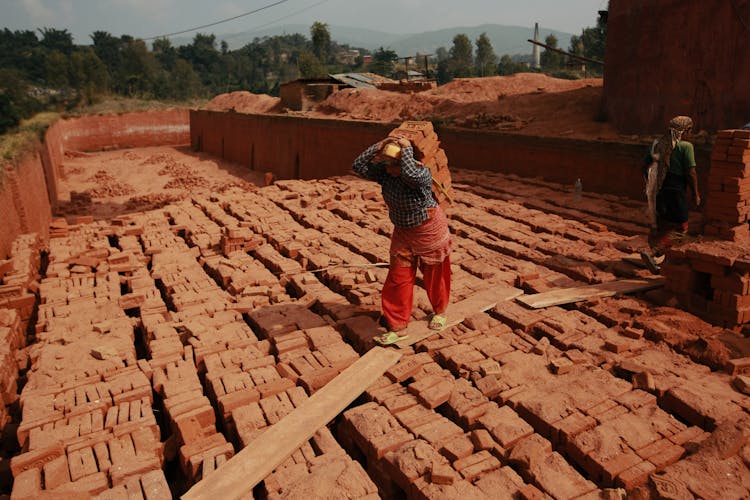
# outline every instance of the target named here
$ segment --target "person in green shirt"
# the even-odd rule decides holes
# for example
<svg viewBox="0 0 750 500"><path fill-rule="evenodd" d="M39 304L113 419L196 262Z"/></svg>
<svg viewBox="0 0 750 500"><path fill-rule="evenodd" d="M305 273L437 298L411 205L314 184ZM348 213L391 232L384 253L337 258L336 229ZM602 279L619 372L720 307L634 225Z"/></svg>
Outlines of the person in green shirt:
<svg viewBox="0 0 750 500"><path fill-rule="evenodd" d="M693 122L691 118L686 116L678 116L670 120L667 133L663 136L655 140L645 158L644 176L646 181L646 190L651 218L651 226L649 236L650 252L641 252L641 258L649 269L657 275L660 270L655 258L664 254L669 247L684 238L688 228L688 217L689 209L686 190L691 189L696 206L700 206L701 202L698 186L694 149L691 143L682 139L692 131Z"/></svg>

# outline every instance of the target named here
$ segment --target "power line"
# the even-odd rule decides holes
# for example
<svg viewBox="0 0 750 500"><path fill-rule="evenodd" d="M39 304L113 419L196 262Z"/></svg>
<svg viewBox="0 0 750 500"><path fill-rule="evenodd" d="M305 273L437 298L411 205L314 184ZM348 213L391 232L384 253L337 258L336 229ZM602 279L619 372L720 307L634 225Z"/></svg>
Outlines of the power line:
<svg viewBox="0 0 750 500"><path fill-rule="evenodd" d="M276 19L264 24L257 26L245 31L245 32L233 34L228 36L224 35L221 38L225 40L228 40L242 36L252 32L274 24L278 22L294 16L318 6L325 3L330 0L321 0L321 1Z"/></svg>
<svg viewBox="0 0 750 500"><path fill-rule="evenodd" d="M250 11L228 18L211 23L163 35L154 36L141 39L145 41L152 40L159 38L164 38L189 32L213 26L220 24L243 17L265 10L288 1L289 0L278 0L278 1Z"/></svg>

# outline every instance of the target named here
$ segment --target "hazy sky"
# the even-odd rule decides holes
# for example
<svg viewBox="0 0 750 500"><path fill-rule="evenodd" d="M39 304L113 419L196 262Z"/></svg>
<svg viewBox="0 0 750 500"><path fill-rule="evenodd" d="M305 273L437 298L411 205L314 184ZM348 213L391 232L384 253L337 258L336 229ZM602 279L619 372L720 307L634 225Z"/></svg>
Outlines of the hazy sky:
<svg viewBox="0 0 750 500"><path fill-rule="evenodd" d="M332 25L359 27L398 34L420 32L453 27L470 27L485 24L532 26L537 21L541 27L577 34L582 28L595 25L598 11L607 7L608 0L331 0L0 0L0 26L13 30L47 28L66 29L72 33L76 44L91 44L90 34L99 29L116 36L128 34L138 38L148 38L175 32L237 16L253 10L266 8L258 12L208 28L200 29L201 33L234 33L285 24L310 24L319 21ZM193 37L195 31L181 36Z"/></svg>

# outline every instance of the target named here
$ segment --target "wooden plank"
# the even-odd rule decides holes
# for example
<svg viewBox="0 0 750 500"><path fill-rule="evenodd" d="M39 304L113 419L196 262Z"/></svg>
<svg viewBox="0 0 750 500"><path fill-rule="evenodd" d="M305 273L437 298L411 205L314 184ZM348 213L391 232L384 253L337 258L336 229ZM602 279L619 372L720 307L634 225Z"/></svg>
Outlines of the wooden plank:
<svg viewBox="0 0 750 500"><path fill-rule="evenodd" d="M208 477L194 485L182 498L186 500L207 500L248 498L253 488L297 450L317 432L340 413L380 376L400 359L401 352L376 346L359 359L276 424L272 426Z"/></svg>
<svg viewBox="0 0 750 500"><path fill-rule="evenodd" d="M467 317L493 308L500 302L512 299L522 295L522 291L516 288L497 287L479 292L459 302L449 305L447 312L448 321L445 328L447 328L460 324ZM399 331L399 335L408 335L408 338L396 343L399 348L405 348L440 332L428 328L428 321L411 322L405 330Z"/></svg>
<svg viewBox="0 0 750 500"><path fill-rule="evenodd" d="M582 301L588 299L605 297L648 290L663 286L665 282L663 276L651 279L624 279L600 284L563 289L536 294L520 296L516 300L532 308L536 309Z"/></svg>

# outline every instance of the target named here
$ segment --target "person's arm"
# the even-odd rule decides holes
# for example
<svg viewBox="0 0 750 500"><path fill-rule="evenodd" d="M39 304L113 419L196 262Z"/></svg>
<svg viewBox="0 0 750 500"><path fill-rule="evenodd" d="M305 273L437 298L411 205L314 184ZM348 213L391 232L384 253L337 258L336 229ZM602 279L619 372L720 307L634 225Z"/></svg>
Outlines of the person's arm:
<svg viewBox="0 0 750 500"><path fill-rule="evenodd" d="M695 166L690 169L689 177L690 179L689 185L692 191L696 205L697 206L701 206L701 198L698 189L698 180Z"/></svg>
<svg viewBox="0 0 750 500"><path fill-rule="evenodd" d="M379 179L385 171L383 167L372 163L372 160L381 148L381 143L379 142L370 146L355 159L352 165L352 170L360 176L373 180Z"/></svg>
<svg viewBox="0 0 750 500"><path fill-rule="evenodd" d="M401 178L408 186L415 188L422 186L431 186L432 179L429 168L419 165L414 158L413 146L406 140L402 140L398 142L402 146L400 163L401 167Z"/></svg>
<svg viewBox="0 0 750 500"><path fill-rule="evenodd" d="M696 164L693 144L689 142L685 141L685 153L684 160L686 163L689 170L688 174L689 180L689 186L693 194L696 206L700 206L701 202L701 198L698 189L698 182L696 170Z"/></svg>

